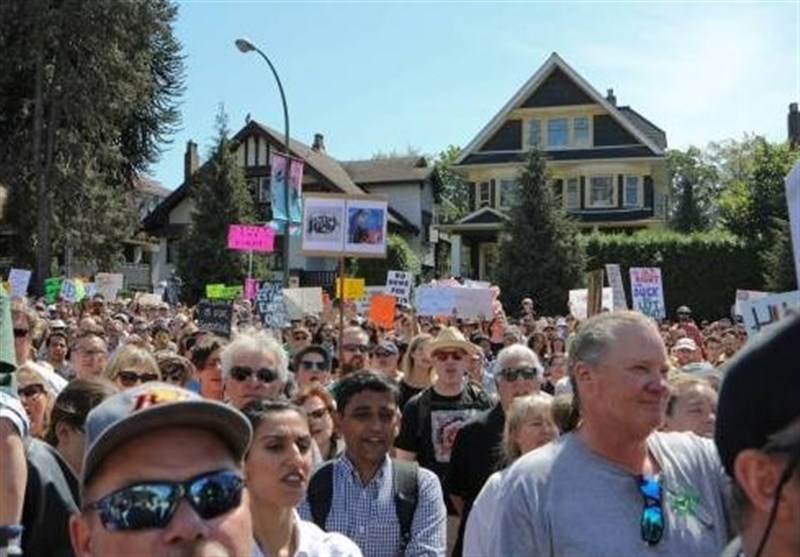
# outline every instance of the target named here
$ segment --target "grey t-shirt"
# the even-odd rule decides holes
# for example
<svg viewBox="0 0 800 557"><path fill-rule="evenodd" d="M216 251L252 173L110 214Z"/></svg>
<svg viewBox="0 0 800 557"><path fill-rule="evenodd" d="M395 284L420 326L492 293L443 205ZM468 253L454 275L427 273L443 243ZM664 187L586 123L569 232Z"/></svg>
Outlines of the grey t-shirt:
<svg viewBox="0 0 800 557"><path fill-rule="evenodd" d="M727 488L725 476L712 441L691 434L679 433L654 433L647 439L650 452L661 467L662 501L666 528L658 545L650 546L641 539L640 522L644 501L638 489L638 476L590 451L575 434L569 434L521 458L509 471L501 489L500 502L494 524L493 554L507 556L622 556L671 555L684 557L720 555L728 538L727 517L723 494Z"/></svg>

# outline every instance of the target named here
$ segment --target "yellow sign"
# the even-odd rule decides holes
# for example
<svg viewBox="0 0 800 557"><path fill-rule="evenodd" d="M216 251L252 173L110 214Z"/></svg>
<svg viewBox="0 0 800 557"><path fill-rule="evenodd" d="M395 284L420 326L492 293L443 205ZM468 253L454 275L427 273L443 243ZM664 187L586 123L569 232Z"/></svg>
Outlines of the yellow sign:
<svg viewBox="0 0 800 557"><path fill-rule="evenodd" d="M352 300L360 298L364 295L365 289L365 279L361 278L344 278L344 300ZM340 279L336 278L336 287L337 297L342 297L341 292Z"/></svg>

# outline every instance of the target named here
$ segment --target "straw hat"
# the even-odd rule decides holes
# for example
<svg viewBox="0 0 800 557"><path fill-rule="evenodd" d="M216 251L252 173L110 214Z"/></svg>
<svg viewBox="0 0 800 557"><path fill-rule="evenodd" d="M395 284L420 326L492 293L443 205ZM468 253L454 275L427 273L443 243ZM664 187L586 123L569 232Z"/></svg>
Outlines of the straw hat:
<svg viewBox="0 0 800 557"><path fill-rule="evenodd" d="M463 350L468 353L472 353L476 352L477 347L473 344L466 340L462 333L455 327L444 327L430 344L427 351L429 355L441 350Z"/></svg>

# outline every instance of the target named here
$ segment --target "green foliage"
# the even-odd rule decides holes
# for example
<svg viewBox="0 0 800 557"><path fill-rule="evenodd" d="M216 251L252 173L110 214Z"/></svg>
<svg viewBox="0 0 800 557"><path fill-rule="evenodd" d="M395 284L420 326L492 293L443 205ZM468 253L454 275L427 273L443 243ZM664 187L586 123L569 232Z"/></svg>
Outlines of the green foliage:
<svg viewBox="0 0 800 557"><path fill-rule="evenodd" d="M695 147L691 147L684 152L679 150L670 150L667 154L667 163L670 176L671 198L674 204L670 211L669 220L672 229L682 232L704 231L712 228L716 219L716 200L719 182L716 168L705 159L703 153Z"/></svg>
<svg viewBox="0 0 800 557"><path fill-rule="evenodd" d="M440 203L441 209L439 215L439 222L443 224L455 222L470 212L468 185L462 177L452 170L452 165L462 151L457 146L449 145L444 151L440 152L434 164L435 171L438 176L438 189L435 194Z"/></svg>
<svg viewBox="0 0 800 557"><path fill-rule="evenodd" d="M594 233L583 238L587 257L587 269L599 268L608 263L617 263L621 265L629 306L631 305L629 267L661 267L664 295L668 317L672 318L676 307L683 304L690 306L696 318L715 319L730 315L736 289L763 290L761 266L746 242L726 232L719 232L684 234L668 231L644 231L631 235L614 235Z"/></svg>
<svg viewBox="0 0 800 557"><path fill-rule="evenodd" d="M383 259L377 259L367 258L354 260L350 271L357 277L364 278L367 285L385 285L388 271L393 270L410 272L416 277L421 273L421 264L418 256L401 236L394 234L389 234L387 238L387 257Z"/></svg>
<svg viewBox="0 0 800 557"><path fill-rule="evenodd" d="M568 291L581 283L583 268L583 251L576 226L556 201L552 189L548 186L545 170L545 158L534 149L529 154L525 165L519 175L514 193L515 203L509 212L509 220L500 239L499 251L498 282L505 307L518 307L523 298L529 296L533 298L537 307L544 314L562 314L567 311Z"/></svg>
<svg viewBox="0 0 800 557"><path fill-rule="evenodd" d="M180 244L177 271L183 282L183 296L192 304L204 295L205 285L211 283L242 284L248 269L248 253L226 249L229 224L253 224L255 220L255 203L242 170L235 157L235 146L230 142L225 112L221 107L217 119L217 136L214 149L209 160L197 174L191 185L190 196L194 203L194 210L188 234ZM263 257L254 256L255 267L254 276L258 277L263 270Z"/></svg>
<svg viewBox="0 0 800 557"><path fill-rule="evenodd" d="M788 221L775 218L772 232L773 244L767 248L763 255L763 274L766 290L770 292L786 292L798 289L797 277L795 271L790 230Z"/></svg>

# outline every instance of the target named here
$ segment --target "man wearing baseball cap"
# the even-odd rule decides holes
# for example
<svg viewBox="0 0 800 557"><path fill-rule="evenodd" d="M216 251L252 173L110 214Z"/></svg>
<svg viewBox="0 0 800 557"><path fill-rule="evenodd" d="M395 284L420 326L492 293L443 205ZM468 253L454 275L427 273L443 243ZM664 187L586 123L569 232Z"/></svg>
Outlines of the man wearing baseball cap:
<svg viewBox="0 0 800 557"><path fill-rule="evenodd" d="M739 536L722 554L727 557L800 556L800 351L800 316L795 316L789 322L778 325L775 330L764 333L731 360L721 388L717 414L715 441L725 470L734 480L734 510L739 519Z"/></svg>
<svg viewBox="0 0 800 557"><path fill-rule="evenodd" d="M102 556L183 554L200 539L218 543L235 556L249 556L252 550L252 526L242 471L242 459L250 444L253 431L245 416L231 407L166 383L152 382L111 396L89 413L86 424L86 451L81 479L82 511L70 518L70 537L76 557Z"/></svg>

